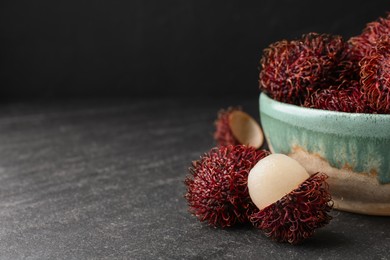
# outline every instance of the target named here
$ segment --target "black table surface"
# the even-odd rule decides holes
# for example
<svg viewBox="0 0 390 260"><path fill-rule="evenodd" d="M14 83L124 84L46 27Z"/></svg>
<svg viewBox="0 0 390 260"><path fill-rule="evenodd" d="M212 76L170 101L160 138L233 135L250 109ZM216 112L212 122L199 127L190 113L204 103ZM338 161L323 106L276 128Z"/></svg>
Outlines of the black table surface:
<svg viewBox="0 0 390 260"><path fill-rule="evenodd" d="M221 259L390 259L390 218L359 215L336 211L332 212L333 220L329 225L317 231L315 236L298 246L273 242L256 229L246 226L229 229L215 229L201 223L188 213L186 201L183 197L185 190L184 181L190 163L215 145L212 138L217 110L232 105L241 105L246 111L258 119L257 98L182 98L127 99L26 102L10 102L0 104L0 259L9 259Z"/></svg>

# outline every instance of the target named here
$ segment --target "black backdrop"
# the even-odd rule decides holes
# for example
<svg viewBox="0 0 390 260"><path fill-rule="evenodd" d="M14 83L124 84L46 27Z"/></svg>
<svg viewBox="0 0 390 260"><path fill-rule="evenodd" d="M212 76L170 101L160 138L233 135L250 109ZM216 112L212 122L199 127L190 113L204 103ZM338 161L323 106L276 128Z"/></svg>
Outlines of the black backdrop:
<svg viewBox="0 0 390 260"><path fill-rule="evenodd" d="M25 1L3 0L0 4L0 35L1 39L0 76L0 96L5 97L56 97L81 96L210 95L214 96L235 95L252 95L257 93L257 67L262 49L272 42L284 38L294 38L311 31L340 34L346 37L359 34L366 23L386 14L390 9L390 1L343 1L339 0L317 1L308 0L242 1L157 0L97 1L57 1L49 0Z"/></svg>

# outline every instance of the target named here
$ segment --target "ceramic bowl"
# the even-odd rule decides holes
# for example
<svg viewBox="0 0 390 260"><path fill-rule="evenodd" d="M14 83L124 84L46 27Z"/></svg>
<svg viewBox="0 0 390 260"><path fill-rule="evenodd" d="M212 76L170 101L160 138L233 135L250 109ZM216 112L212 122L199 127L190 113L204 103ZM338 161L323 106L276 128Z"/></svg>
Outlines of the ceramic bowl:
<svg viewBox="0 0 390 260"><path fill-rule="evenodd" d="M265 137L272 152L286 154L300 162L311 175L317 172L324 172L329 176L328 183L337 209L358 213L374 215L385 215L390 216L390 115L347 113L307 108L279 102L272 99L263 93L260 96L260 115Z"/></svg>

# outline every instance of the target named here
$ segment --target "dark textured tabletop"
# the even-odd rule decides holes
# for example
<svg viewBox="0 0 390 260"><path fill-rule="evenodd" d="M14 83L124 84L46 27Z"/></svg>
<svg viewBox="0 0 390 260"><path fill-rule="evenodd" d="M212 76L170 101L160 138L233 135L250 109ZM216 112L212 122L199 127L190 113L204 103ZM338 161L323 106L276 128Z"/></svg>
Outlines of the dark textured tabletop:
<svg viewBox="0 0 390 260"><path fill-rule="evenodd" d="M156 99L50 101L32 102L7 102L0 105L0 259L241 259L390 259L390 218L358 215L336 211L332 211L333 221L327 226L318 230L313 238L298 246L276 243L268 239L259 231L249 226L227 229L215 229L201 223L188 213L184 195L185 189L183 182L191 162L214 146L212 136L214 119L219 108L240 104L247 112L258 118L257 99L218 99L204 98Z"/></svg>

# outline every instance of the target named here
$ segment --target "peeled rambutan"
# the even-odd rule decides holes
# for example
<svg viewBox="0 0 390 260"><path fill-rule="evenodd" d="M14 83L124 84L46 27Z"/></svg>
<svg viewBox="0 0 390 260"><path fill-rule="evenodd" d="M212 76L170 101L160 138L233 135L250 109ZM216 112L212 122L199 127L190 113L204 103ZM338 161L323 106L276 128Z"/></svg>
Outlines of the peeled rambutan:
<svg viewBox="0 0 390 260"><path fill-rule="evenodd" d="M251 215L251 222L258 228L265 231L266 235L279 242L287 242L293 244L301 243L304 239L311 237L316 229L324 226L330 222L331 218L328 214L332 207L329 204L331 197L325 181L326 175L317 173L311 177L294 190L273 204Z"/></svg>
<svg viewBox="0 0 390 260"><path fill-rule="evenodd" d="M264 136L262 131L259 125L251 116L244 112L241 108L235 107L230 107L227 109L222 109L219 111L217 120L215 122L215 129L214 138L218 145L222 146L231 145L237 145L239 144L251 146L255 148L260 148L264 140Z"/></svg>
<svg viewBox="0 0 390 260"><path fill-rule="evenodd" d="M325 174L319 173L310 176L302 166L295 160L285 155L279 154L272 154L258 163L249 174L248 185L250 196L258 209L250 215L250 220L254 226L265 232L267 236L278 242L287 242L293 244L299 243L313 235L316 229L324 226L330 222L331 218L328 214L333 205Z"/></svg>
<svg viewBox="0 0 390 260"><path fill-rule="evenodd" d="M368 113L371 111L368 104L366 97L362 91L359 81L345 81L339 86L331 86L330 88L318 90L306 98L303 106L306 107L327 110L344 112L357 113Z"/></svg>
<svg viewBox="0 0 390 260"><path fill-rule="evenodd" d="M369 106L377 113L388 114L390 113L390 32L389 35L381 38L372 50L360 61L361 71L361 81L362 89L368 101Z"/></svg>
<svg viewBox="0 0 390 260"><path fill-rule="evenodd" d="M260 62L260 67L259 84L260 88L274 99L282 102L300 105L304 102L306 96L318 89L329 87L329 76L339 63L344 58L347 45L343 40L341 36L324 34L310 33L298 40L290 41L284 40L271 44L268 48L264 49L262 58Z"/></svg>
<svg viewBox="0 0 390 260"><path fill-rule="evenodd" d="M240 145L235 146L223 146L211 149L208 153L204 154L198 161L193 162L189 171L191 175L185 179L185 183L187 190L185 197L188 201L189 211L201 221L208 222L209 225L216 227L229 227L235 224L249 222L248 216L252 211L256 209L249 196L247 184L247 180L249 172L258 161L270 154L267 150L257 150L251 147Z"/></svg>
<svg viewBox="0 0 390 260"><path fill-rule="evenodd" d="M372 49L378 42L383 36L390 36L390 14L389 12L385 18L380 17L378 20L368 23L361 34L358 36L350 38L348 42L350 44L352 52L352 56L356 58L358 61L370 53Z"/></svg>

